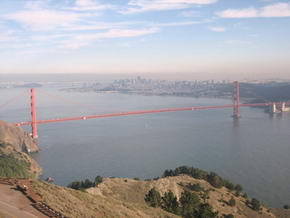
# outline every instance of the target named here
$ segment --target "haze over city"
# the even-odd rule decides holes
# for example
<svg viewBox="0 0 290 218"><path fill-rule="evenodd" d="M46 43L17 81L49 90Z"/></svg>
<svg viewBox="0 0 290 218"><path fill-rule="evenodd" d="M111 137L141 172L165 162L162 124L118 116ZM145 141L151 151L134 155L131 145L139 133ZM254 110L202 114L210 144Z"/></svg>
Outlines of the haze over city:
<svg viewBox="0 0 290 218"><path fill-rule="evenodd" d="M282 78L289 79L290 59L290 2L283 0L131 0L121 1L111 0L107 1L83 0L36 0L30 1L2 0L0 4L0 53L1 63L0 74L21 73L94 73L98 74L115 73L128 73L175 74L179 73L194 78L247 78L251 79L268 78Z"/></svg>

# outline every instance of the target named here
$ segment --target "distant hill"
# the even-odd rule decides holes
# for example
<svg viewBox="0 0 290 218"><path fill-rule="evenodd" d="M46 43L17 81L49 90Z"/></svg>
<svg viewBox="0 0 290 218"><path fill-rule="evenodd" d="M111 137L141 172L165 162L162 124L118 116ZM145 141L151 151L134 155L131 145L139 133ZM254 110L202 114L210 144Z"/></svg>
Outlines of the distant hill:
<svg viewBox="0 0 290 218"><path fill-rule="evenodd" d="M276 101L274 102L281 101L285 101L290 100L290 84L288 83L274 83L258 84L254 84L242 83L241 86L241 97L248 98L253 98L262 101Z"/></svg>

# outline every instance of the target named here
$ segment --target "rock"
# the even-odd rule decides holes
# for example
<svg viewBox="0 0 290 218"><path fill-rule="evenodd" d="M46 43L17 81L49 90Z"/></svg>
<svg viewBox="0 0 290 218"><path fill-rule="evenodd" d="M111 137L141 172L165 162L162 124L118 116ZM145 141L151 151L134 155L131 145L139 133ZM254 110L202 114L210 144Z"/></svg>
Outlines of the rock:
<svg viewBox="0 0 290 218"><path fill-rule="evenodd" d="M0 145L9 145L13 147L16 151L20 152L31 153L39 151L39 147L37 145L33 140L30 135L21 128L14 125L15 124L10 124L0 120Z"/></svg>

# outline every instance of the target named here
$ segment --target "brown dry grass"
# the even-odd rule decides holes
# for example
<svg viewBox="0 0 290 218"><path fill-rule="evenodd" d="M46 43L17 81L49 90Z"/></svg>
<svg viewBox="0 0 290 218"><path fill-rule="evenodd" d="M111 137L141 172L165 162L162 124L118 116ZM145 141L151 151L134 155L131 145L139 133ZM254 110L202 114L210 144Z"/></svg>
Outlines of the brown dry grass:
<svg viewBox="0 0 290 218"><path fill-rule="evenodd" d="M213 207L215 211L218 211L220 215L225 214L233 214L236 218L243 217L276 217L271 213L267 213L267 208L263 207L261 214L256 212L247 207L245 203L247 201L242 197L237 197L231 192L225 188L218 189L213 187L207 182L203 180L198 180L193 178L186 175L181 175L181 176L162 178L158 180L146 181L137 181L133 179L111 178L106 178L99 186L95 188L91 188L86 191L97 196L111 196L112 198L127 202L134 202L140 204L145 204L144 197L147 192L153 187L161 193L161 195L170 190L179 198L184 190L184 188L178 184L183 183L200 184L204 189L209 190L209 199L205 200ZM232 207L226 203L233 197L236 201L236 206Z"/></svg>
<svg viewBox="0 0 290 218"><path fill-rule="evenodd" d="M175 215L167 213L160 209L151 208L144 204L138 204L130 203L122 201L109 197L94 195L85 192L73 190L68 188L61 187L43 182L37 181L33 185L36 192L40 193L46 203L54 209L60 212L69 217L81 218L104 217L109 217L107 218L116 217L142 217L146 218L153 217L176 217Z"/></svg>
<svg viewBox="0 0 290 218"><path fill-rule="evenodd" d="M103 182L97 187L87 189L86 192L78 191L63 187L61 187L43 182L35 181L33 185L36 192L40 193L46 203L56 210L69 217L83 218L96 217L142 217L146 218L153 217L177 217L158 208L154 208L148 207L144 200L144 196L151 188L155 187L162 195L166 192L170 190L179 198L184 190L180 183L200 184L205 190L209 190L209 198L204 201L211 205L215 211L218 211L220 215L227 214L232 214L237 218L251 217L264 218L276 217L273 213L267 212L267 208L263 207L262 211L258 213L252 210L246 206L246 199L242 197L237 197L226 188L217 189L212 187L210 184L203 180L198 180L185 175L181 176L162 178L158 180L144 181L140 181L132 179L118 178L104 178ZM231 198L235 198L236 204L234 207L229 206L227 203ZM197 193L201 199L202 193Z"/></svg>

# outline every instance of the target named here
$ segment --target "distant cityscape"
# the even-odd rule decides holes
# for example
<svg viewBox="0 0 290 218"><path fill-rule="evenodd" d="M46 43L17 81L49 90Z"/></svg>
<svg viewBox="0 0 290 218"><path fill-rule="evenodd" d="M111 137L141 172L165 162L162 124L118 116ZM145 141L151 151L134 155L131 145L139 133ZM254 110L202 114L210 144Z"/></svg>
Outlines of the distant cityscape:
<svg viewBox="0 0 290 218"><path fill-rule="evenodd" d="M232 81L224 80L203 80L185 81L149 79L138 76L134 78L122 79L113 80L109 82L100 82L95 80L89 81L61 82L36 82L32 83L18 82L0 82L0 89L9 88L57 88L63 91L76 92L93 92L112 93L116 92L126 94L150 95L169 96L203 97L226 98L231 98L233 89ZM277 80L267 81L251 81L245 80L241 82L241 97L248 102L252 102L290 100L290 82Z"/></svg>

